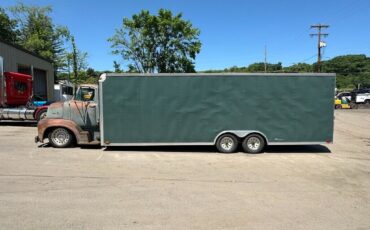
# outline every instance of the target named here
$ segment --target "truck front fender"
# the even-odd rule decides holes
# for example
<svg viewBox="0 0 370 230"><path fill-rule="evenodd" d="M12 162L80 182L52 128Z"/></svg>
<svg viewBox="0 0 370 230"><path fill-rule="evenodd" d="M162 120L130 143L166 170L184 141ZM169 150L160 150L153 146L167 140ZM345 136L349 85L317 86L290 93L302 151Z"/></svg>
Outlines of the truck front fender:
<svg viewBox="0 0 370 230"><path fill-rule="evenodd" d="M46 139L49 131L54 128L61 127L65 128L72 132L76 138L77 144L85 144L89 143L89 133L86 131L82 130L80 126L79 126L74 122L70 120L62 119L52 119L46 118L41 120L40 120L38 124L38 140L43 143L43 140Z"/></svg>

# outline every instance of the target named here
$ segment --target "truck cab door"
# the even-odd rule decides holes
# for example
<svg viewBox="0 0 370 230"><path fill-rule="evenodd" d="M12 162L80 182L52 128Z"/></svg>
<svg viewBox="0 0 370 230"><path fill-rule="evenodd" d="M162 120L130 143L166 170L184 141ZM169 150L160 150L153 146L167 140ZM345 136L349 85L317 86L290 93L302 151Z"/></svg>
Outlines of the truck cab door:
<svg viewBox="0 0 370 230"><path fill-rule="evenodd" d="M92 87L88 87L82 86L84 87L80 87L76 94L75 100L70 102L72 106L75 106L75 111L70 115L75 117L71 120L75 120L82 129L90 132L92 136L96 136L93 134L99 130L99 115L98 96L98 92L97 88Z"/></svg>

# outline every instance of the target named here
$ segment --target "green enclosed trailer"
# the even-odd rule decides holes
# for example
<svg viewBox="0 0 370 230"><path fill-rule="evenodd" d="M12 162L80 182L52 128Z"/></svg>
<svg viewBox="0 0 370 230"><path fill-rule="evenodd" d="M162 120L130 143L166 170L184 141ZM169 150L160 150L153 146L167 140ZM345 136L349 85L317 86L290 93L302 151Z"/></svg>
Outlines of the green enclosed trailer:
<svg viewBox="0 0 370 230"><path fill-rule="evenodd" d="M260 152L265 145L304 145L328 143L333 141L333 103L335 84L335 74L316 74L312 73L298 74L232 73L228 74L103 74L99 82L99 112L100 142L102 146L136 146L175 145L216 145L220 152L234 152L239 142L247 152Z"/></svg>

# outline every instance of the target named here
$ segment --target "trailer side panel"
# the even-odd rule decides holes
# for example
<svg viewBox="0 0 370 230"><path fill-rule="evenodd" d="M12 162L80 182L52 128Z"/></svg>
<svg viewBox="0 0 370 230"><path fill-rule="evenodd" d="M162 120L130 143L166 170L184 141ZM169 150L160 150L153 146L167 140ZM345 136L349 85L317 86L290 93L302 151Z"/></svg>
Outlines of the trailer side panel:
<svg viewBox="0 0 370 230"><path fill-rule="evenodd" d="M109 76L100 83L102 89L101 114L102 124L101 131L103 135L102 144L107 145L158 143L179 144L212 144L219 133L229 130L249 130L261 132L265 135L269 144L280 143L304 143L333 141L333 98L335 83L335 75L279 75L247 75L167 76Z"/></svg>

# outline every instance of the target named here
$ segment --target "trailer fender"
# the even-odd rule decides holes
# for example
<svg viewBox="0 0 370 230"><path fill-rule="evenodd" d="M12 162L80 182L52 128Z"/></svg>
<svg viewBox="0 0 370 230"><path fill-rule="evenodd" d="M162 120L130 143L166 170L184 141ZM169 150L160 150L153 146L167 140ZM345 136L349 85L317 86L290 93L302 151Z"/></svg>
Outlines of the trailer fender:
<svg viewBox="0 0 370 230"><path fill-rule="evenodd" d="M38 124L38 140L43 143L43 140L47 138L48 132L52 129L58 127L62 127L67 129L73 133L76 140L77 144L80 144L89 143L89 134L87 131L83 131L80 126L79 126L74 122L70 120L62 119L50 119L47 118L40 120Z"/></svg>
<svg viewBox="0 0 370 230"><path fill-rule="evenodd" d="M268 145L268 140L266 136L266 135L259 131L255 130L227 130L220 132L214 139L213 143L216 144L217 139L222 135L228 133L230 133L236 136L241 139L249 135L254 133L257 134L261 135L265 140L266 141L266 145Z"/></svg>

